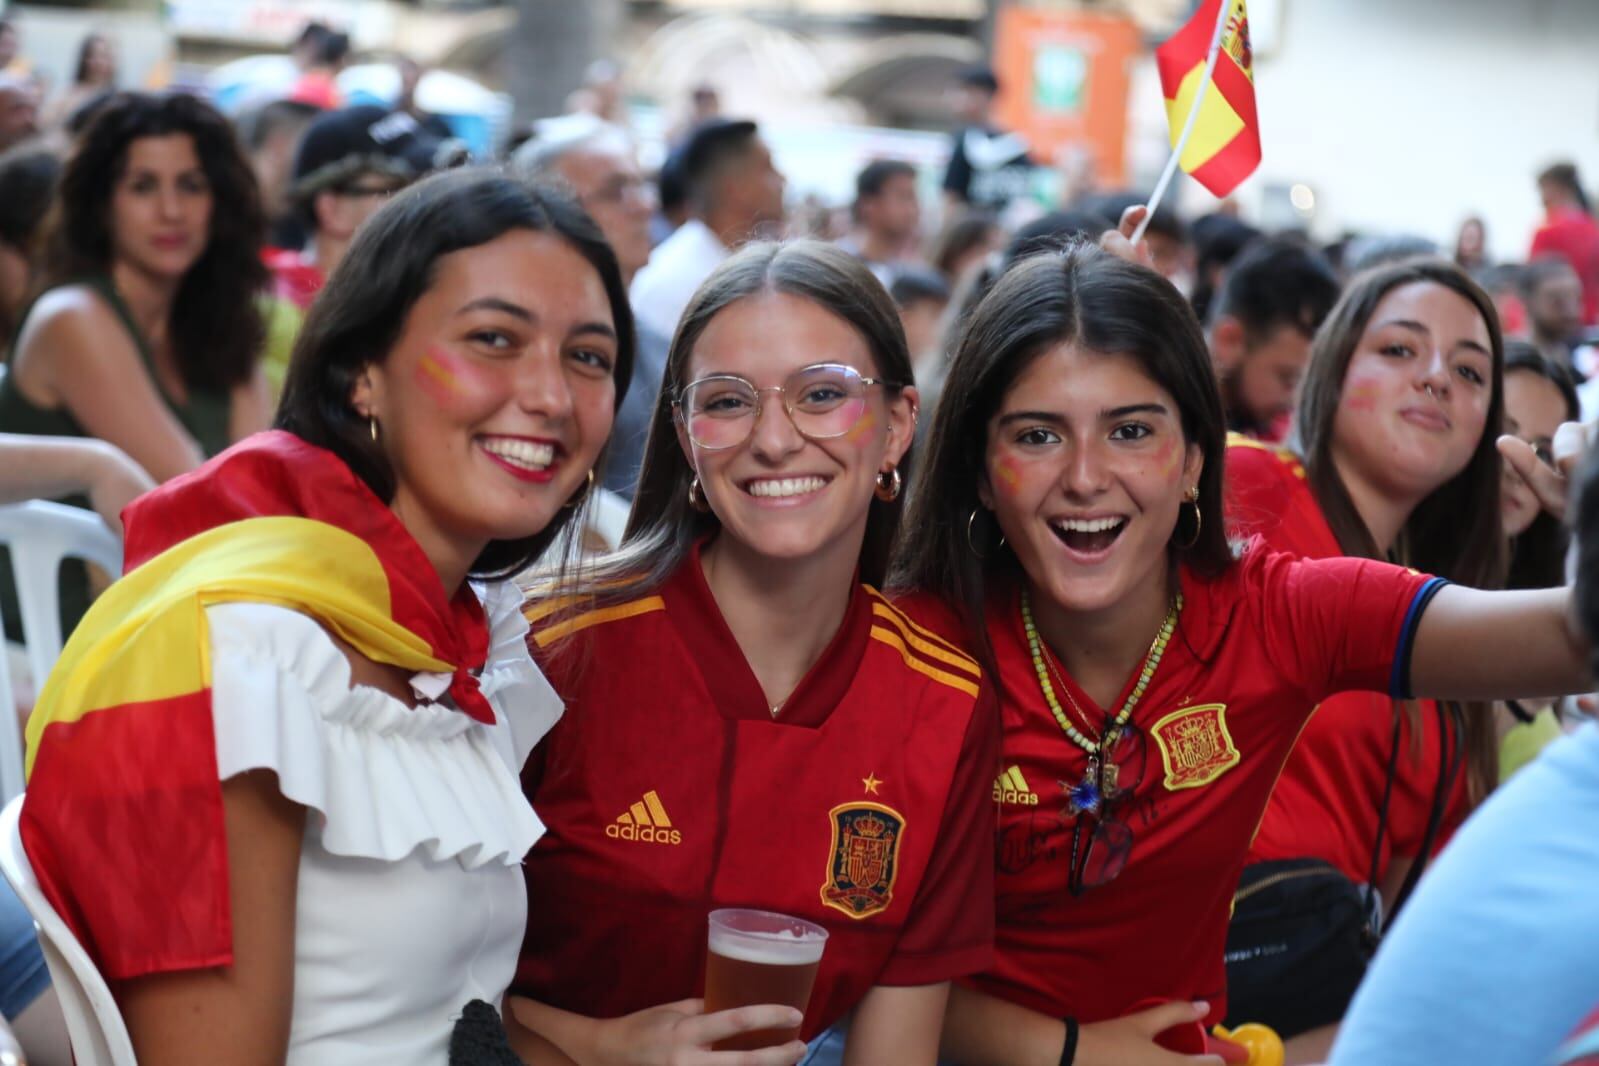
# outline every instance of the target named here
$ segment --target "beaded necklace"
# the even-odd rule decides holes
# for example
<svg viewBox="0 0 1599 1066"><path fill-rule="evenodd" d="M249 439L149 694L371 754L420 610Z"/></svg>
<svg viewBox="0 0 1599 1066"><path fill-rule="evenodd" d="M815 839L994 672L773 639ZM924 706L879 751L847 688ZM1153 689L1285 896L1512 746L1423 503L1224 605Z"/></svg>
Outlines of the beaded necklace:
<svg viewBox="0 0 1599 1066"><path fill-rule="evenodd" d="M1064 712L1051 681L1049 666L1033 619L1028 591L1024 589L1021 598L1021 611L1030 652L1043 696L1058 724L1070 740L1089 755L1089 762L1081 782L1068 788L1074 814L1085 810L1097 813L1103 799L1116 793L1117 767L1105 759L1106 753L1111 750L1145 691L1162 657L1172 635L1183 604L1181 592L1175 595L1160 629L1146 654L1138 679L1116 715L1108 719L1102 735L1091 739L1078 730ZM1063 689L1073 708L1086 724L1088 718L1063 682ZM1100 772L1101 764L1105 764L1103 776Z"/></svg>

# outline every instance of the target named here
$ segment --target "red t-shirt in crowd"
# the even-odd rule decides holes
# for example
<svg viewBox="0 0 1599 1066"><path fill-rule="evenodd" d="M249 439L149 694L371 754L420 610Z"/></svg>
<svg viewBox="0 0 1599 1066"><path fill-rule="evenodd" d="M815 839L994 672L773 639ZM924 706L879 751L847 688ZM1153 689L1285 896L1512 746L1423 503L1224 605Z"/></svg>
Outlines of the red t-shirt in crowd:
<svg viewBox="0 0 1599 1066"><path fill-rule="evenodd" d="M307 260L302 252L290 249L269 249L263 251L263 260L274 276L274 295L291 303L303 312L308 311L315 298L325 285L327 277L319 266Z"/></svg>
<svg viewBox="0 0 1599 1066"><path fill-rule="evenodd" d="M525 862L530 904L527 933L513 991L587 1016L612 1017L702 993L708 912L720 907L757 907L812 920L830 933L802 1033L809 1038L843 1017L874 986L935 984L982 969L992 959L993 871L987 857L994 826L990 791L998 762L997 712L991 690L967 653L928 630L936 605L916 597L891 602L867 585L855 587L839 632L775 718L704 580L697 551L657 593L589 612L530 608L530 645L567 708L528 764L524 787L548 830Z"/></svg>
<svg viewBox="0 0 1599 1066"><path fill-rule="evenodd" d="M1381 802L1393 748L1393 700L1384 692L1348 692L1326 699L1316 710L1286 764L1251 847L1250 862L1303 858L1322 858L1359 885L1371 878ZM1226 456L1229 531L1239 538L1258 537L1270 548L1312 559L1343 555L1309 485L1303 465L1293 453L1233 437ZM1376 870L1380 885L1394 856L1415 857L1422 848L1440 777L1440 708L1432 701L1416 701L1416 714L1401 714L1398 758ZM1460 761L1432 849L1440 848L1469 812L1469 793L1462 755L1453 756ZM1451 727L1451 746L1460 743Z"/></svg>
<svg viewBox="0 0 1599 1066"><path fill-rule="evenodd" d="M1562 208L1551 212L1545 222L1534 234L1528 256L1529 260L1555 253L1569 261L1581 280L1584 297L1584 322L1591 325L1599 321L1599 225L1591 215L1577 208Z"/></svg>
<svg viewBox="0 0 1599 1066"><path fill-rule="evenodd" d="M1208 1000L1213 1023L1226 1014L1224 949L1231 904L1250 839L1284 760L1313 706L1332 692L1350 688L1408 687L1408 639L1437 581L1409 570L1365 560L1304 561L1256 548L1213 580L1182 570L1183 607L1175 632L1131 720L1143 738L1142 773L1129 764L1118 776L1138 783L1111 811L1135 834L1126 866L1115 880L1072 897L1068 889L1074 816L1064 791L1084 778L1089 757L1063 734L1042 694L1023 628L1016 589L996 593L987 616L1001 678L1003 734L1000 777L995 965L971 983L982 991L1056 1017L1071 1015L1085 1024L1125 1015L1150 1000ZM1097 725L1106 715L1059 669L1071 697Z"/></svg>

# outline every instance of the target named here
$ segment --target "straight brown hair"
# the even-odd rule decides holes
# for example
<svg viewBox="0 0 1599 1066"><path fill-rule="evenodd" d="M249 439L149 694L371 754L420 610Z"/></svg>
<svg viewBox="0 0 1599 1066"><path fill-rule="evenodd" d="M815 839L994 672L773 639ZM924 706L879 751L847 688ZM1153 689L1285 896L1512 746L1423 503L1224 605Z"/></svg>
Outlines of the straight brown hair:
<svg viewBox="0 0 1599 1066"><path fill-rule="evenodd" d="M1353 278L1315 337L1291 437L1305 464L1309 485L1344 555L1388 560L1474 588L1503 588L1509 566L1500 513L1502 466L1496 444L1503 422L1504 339L1493 300L1460 268L1441 257L1409 260L1372 269ZM1489 329L1492 357L1490 403L1484 431L1465 469L1439 486L1414 508L1389 552L1381 552L1338 473L1333 458L1334 428L1349 364L1379 304L1392 291L1411 284L1435 284L1451 290L1473 305ZM1491 704L1467 704L1464 718L1468 781L1472 803L1482 800L1498 780L1497 749ZM1414 704L1406 704L1413 728L1419 724Z"/></svg>

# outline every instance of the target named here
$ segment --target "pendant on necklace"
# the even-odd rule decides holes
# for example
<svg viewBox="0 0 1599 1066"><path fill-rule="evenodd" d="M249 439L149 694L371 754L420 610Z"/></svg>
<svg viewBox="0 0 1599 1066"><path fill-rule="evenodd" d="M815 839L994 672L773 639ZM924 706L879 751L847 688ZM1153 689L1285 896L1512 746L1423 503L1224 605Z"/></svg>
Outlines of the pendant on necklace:
<svg viewBox="0 0 1599 1066"><path fill-rule="evenodd" d="M1091 758L1081 780L1072 786L1062 781L1062 786L1066 789L1071 812L1075 815L1085 812L1097 814L1101 806L1102 798L1098 778L1098 761Z"/></svg>

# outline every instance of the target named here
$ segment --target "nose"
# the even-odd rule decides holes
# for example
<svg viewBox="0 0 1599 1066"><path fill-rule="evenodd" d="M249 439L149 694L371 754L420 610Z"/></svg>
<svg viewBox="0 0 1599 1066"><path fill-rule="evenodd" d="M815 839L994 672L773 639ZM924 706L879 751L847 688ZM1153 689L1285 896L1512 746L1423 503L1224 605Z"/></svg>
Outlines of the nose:
<svg viewBox="0 0 1599 1066"><path fill-rule="evenodd" d="M1430 391L1437 396L1447 396L1450 383L1450 376L1447 356L1443 351L1435 347L1430 351L1424 353L1419 361L1419 375L1415 386L1419 389Z"/></svg>
<svg viewBox="0 0 1599 1066"><path fill-rule="evenodd" d="M562 353L555 344L540 344L526 357L519 361L515 386L516 401L522 410L528 413L541 416L553 423L563 423L573 415L574 403L570 385L564 372Z"/></svg>
<svg viewBox="0 0 1599 1066"><path fill-rule="evenodd" d="M1059 483L1068 496L1077 499L1086 499L1094 497L1106 488L1108 480L1108 468L1100 451L1093 442L1079 441L1073 446L1062 471Z"/></svg>
<svg viewBox="0 0 1599 1066"><path fill-rule="evenodd" d="M759 407L749 441L753 454L764 461L775 462L797 451L805 445L805 439L793 423L784 405L784 400L778 389L761 390Z"/></svg>

